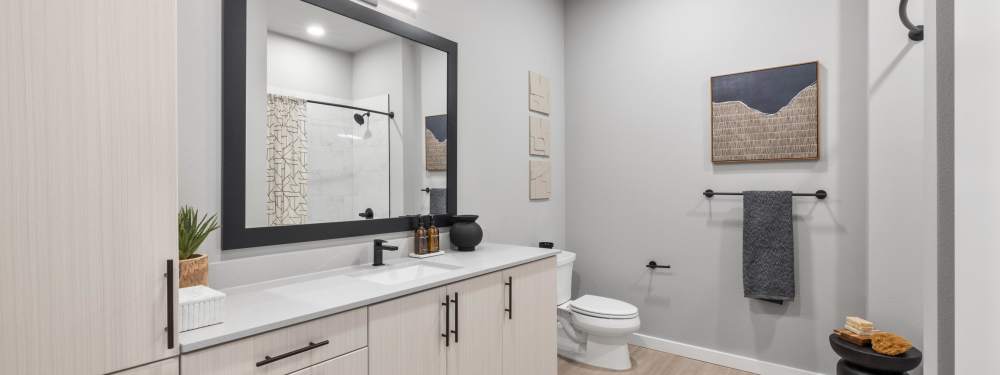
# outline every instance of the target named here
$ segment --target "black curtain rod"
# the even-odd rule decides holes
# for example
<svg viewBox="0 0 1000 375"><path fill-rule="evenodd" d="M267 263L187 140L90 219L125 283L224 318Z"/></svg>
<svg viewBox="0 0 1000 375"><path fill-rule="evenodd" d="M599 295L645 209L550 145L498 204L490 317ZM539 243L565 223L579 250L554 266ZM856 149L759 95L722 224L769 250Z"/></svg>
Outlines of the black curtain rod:
<svg viewBox="0 0 1000 375"><path fill-rule="evenodd" d="M374 110L358 107L339 104L325 102L312 100L307 100L308 103L318 104L338 107L367 112L379 114L387 116L391 119L394 118L394 112L385 112Z"/></svg>
<svg viewBox="0 0 1000 375"><path fill-rule="evenodd" d="M791 195L795 196L814 197L818 199L825 199L828 195L825 190L818 190L814 193L794 193ZM738 196L742 196L744 193L726 192L716 192L711 189L707 189L702 193L706 197L711 198L716 195Z"/></svg>

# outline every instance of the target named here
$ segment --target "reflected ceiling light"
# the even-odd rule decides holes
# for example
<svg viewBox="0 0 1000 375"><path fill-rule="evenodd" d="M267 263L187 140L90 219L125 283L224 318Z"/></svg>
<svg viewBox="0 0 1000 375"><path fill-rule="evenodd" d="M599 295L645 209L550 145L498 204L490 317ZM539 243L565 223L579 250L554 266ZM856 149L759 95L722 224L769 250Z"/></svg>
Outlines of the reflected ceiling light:
<svg viewBox="0 0 1000 375"><path fill-rule="evenodd" d="M417 11L419 8L419 4L414 0L388 0L391 2L412 11Z"/></svg>
<svg viewBox="0 0 1000 375"><path fill-rule="evenodd" d="M309 35L316 37L320 37L324 36L326 32L324 28L322 26L316 25L310 25L312 26L308 26L306 30Z"/></svg>

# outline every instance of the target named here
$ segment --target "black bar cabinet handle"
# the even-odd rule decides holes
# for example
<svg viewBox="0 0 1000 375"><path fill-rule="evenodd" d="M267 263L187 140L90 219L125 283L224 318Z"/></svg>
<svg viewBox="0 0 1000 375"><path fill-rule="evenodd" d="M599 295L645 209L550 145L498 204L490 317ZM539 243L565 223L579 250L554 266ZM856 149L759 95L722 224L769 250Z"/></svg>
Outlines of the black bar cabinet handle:
<svg viewBox="0 0 1000 375"><path fill-rule="evenodd" d="M508 315L508 320L512 320L512 314L513 306L512 297L513 293L512 282L512 276L508 276L508 281L504 283L508 288L508 308L505 309Z"/></svg>
<svg viewBox="0 0 1000 375"><path fill-rule="evenodd" d="M265 356L265 359L256 363L256 367L264 366L277 361L318 348L329 344L329 340L325 340L317 343L311 342L310 341L308 346L298 349L273 357L269 356Z"/></svg>
<svg viewBox="0 0 1000 375"><path fill-rule="evenodd" d="M454 328L456 328L450 332L454 334L454 342L457 343L459 342L459 333L458 335L459 327L459 311L458 298L458 294L456 291L454 294L454 298L451 302L455 304L455 312L454 317L455 321Z"/></svg>
<svg viewBox="0 0 1000 375"><path fill-rule="evenodd" d="M167 280L167 325L165 329L167 336L167 349L173 349L175 346L175 340L174 291L174 262L172 258L167 261L165 276Z"/></svg>
<svg viewBox="0 0 1000 375"><path fill-rule="evenodd" d="M440 335L446 339L445 343L447 348L450 343L450 332L451 334L450 325L450 303L449 298L446 294L445 301L441 305L445 306L445 333Z"/></svg>

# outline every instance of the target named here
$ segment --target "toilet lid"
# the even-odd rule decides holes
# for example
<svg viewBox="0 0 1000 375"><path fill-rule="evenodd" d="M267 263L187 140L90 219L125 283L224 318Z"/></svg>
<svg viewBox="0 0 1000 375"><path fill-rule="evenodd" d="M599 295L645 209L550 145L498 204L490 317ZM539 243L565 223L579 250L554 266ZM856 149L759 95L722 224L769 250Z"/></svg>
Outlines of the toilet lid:
<svg viewBox="0 0 1000 375"><path fill-rule="evenodd" d="M586 295L570 302L570 307L572 311L585 315L602 318L617 319L629 319L638 316L638 309L634 306L625 302L613 299L598 296Z"/></svg>

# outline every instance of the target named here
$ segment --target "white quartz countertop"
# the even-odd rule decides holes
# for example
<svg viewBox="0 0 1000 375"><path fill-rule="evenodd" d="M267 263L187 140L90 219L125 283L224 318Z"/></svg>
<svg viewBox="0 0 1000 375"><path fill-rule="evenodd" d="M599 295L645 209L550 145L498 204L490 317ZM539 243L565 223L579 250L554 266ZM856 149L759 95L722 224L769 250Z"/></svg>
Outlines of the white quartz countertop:
<svg viewBox="0 0 1000 375"><path fill-rule="evenodd" d="M376 303L534 261L556 255L559 250L498 244L483 244L472 252L450 251L444 255L423 259L403 257L386 259L387 266L377 268L367 264L337 269L226 289L224 323L180 333L179 338L182 352L190 352ZM445 272L396 285L386 285L360 279L350 276L377 270L406 267L420 262L441 265L451 268Z"/></svg>

